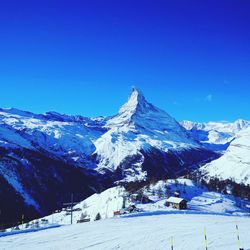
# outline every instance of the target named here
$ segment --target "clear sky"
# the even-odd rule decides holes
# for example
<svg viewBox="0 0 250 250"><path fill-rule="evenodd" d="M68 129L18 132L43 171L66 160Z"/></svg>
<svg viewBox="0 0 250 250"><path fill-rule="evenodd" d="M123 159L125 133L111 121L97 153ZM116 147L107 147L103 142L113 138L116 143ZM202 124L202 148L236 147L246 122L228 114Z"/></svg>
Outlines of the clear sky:
<svg viewBox="0 0 250 250"><path fill-rule="evenodd" d="M183 0L110 0L62 0L58 1L48 0L7 0L0 0L0 107L14 107L39 113L51 110L71 114L80 114L86 116L111 115L116 113L119 108L126 100L133 86L139 87L150 102L163 109L179 120L187 119L196 121L250 119L250 0L199 0L195 1Z"/></svg>

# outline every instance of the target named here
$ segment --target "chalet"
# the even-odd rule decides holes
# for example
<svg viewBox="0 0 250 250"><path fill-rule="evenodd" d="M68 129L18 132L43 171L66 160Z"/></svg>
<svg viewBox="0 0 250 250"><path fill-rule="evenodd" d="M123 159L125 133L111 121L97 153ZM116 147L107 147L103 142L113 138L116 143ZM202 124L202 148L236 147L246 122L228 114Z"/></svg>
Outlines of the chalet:
<svg viewBox="0 0 250 250"><path fill-rule="evenodd" d="M166 206L181 210L183 209L187 209L187 201L185 199L177 197L169 197L166 202Z"/></svg>
<svg viewBox="0 0 250 250"><path fill-rule="evenodd" d="M115 216L117 216L122 214L121 211L114 211L113 214Z"/></svg>

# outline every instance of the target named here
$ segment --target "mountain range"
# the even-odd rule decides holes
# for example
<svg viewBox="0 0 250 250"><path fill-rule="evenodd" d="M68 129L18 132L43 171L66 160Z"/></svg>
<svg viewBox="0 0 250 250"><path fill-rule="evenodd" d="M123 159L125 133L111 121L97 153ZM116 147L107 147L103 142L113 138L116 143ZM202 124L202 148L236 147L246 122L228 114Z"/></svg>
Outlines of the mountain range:
<svg viewBox="0 0 250 250"><path fill-rule="evenodd" d="M185 121L179 123L167 113L147 101L140 90L133 89L128 101L121 107L117 115L106 117L89 118L81 116L72 116L51 112L43 114L36 114L16 109L0 109L0 200L6 202L1 202L1 211L0 215L5 222L11 223L6 215L11 215L14 220L25 214L31 218L47 214L57 208L61 207L63 202L69 201L71 193L75 194L75 199L81 200L94 193L119 183L140 181L154 179L175 178L186 174L201 167L203 172L208 175L217 175L217 168L210 165L217 166L217 162L224 158L230 160L232 149L242 145L243 150L249 150L249 146L244 144L247 139L242 141L239 137L244 138L249 132L250 122L239 120L234 123L223 122L219 123L196 123ZM240 172L228 170L227 172L237 176L236 181L249 180L249 162L238 158L246 156L242 153L237 159L244 162L244 169ZM224 170L220 172L220 177L224 178Z"/></svg>

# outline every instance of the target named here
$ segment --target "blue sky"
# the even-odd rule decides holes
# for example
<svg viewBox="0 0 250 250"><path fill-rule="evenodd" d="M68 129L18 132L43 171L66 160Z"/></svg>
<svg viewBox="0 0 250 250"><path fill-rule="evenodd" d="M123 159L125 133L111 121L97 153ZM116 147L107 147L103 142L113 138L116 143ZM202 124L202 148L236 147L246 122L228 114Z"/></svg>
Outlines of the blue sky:
<svg viewBox="0 0 250 250"><path fill-rule="evenodd" d="M50 0L24 1L1 1L0 16L0 107L14 107L39 113L51 110L71 114L80 114L86 116L111 115L116 113L119 108L126 100L133 86L139 87L150 102L163 109L179 120L187 119L196 121L250 119L250 34L249 30L250 20L250 0L220 0L200 1L177 0L132 1L86 0L56 1Z"/></svg>

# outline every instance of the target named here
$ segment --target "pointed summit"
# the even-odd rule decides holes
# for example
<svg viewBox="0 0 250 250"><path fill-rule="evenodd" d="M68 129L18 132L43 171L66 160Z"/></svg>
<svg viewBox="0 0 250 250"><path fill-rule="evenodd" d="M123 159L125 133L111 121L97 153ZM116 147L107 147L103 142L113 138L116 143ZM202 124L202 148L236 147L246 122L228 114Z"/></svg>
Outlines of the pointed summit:
<svg viewBox="0 0 250 250"><path fill-rule="evenodd" d="M146 107L152 106L146 100L142 92L136 88L134 86L130 95L127 102L120 108L119 113L120 114L124 113L125 112L132 112L141 111L145 110Z"/></svg>
<svg viewBox="0 0 250 250"><path fill-rule="evenodd" d="M156 107L152 104L147 101L141 91L135 88L133 88L129 98L127 102L120 108L119 113L107 122L108 127L125 127L129 126L132 128L147 130L152 132L156 130L167 131L174 131L181 135L184 133L184 129L177 123L177 121L164 111Z"/></svg>

